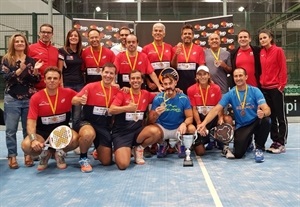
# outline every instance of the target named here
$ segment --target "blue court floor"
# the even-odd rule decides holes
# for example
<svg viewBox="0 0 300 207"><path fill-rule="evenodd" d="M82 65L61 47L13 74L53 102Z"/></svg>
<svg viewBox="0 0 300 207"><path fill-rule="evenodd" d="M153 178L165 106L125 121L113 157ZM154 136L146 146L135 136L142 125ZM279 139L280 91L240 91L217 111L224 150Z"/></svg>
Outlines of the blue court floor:
<svg viewBox="0 0 300 207"><path fill-rule="evenodd" d="M6 156L7 154L4 131L0 131L0 207L15 207L19 206L30 207L46 207L59 206L85 207L89 206L106 207L188 207L209 207L214 206L223 207L295 207L300 206L300 123L291 123L289 127L287 153L278 155L265 153L265 163L254 163L253 153L247 153L243 159L237 160L228 160L221 156L220 151L216 149L208 152L205 156L196 158L193 154L194 167L182 167L183 159L177 158L176 154L169 155L161 160L154 157L146 159L146 164L142 166L136 165L133 162L127 170L121 171L114 165L107 167L100 165L98 161L91 159L94 171L88 174L81 173L78 162L78 156L71 151L66 159L69 168L62 170L57 170L55 160L49 160L50 167L42 172L38 172L35 166L31 168L24 167L22 150L19 148L18 160L20 165L20 169L12 170L8 168ZM21 141L21 132L18 131L18 145ZM267 147L272 143L268 140Z"/></svg>

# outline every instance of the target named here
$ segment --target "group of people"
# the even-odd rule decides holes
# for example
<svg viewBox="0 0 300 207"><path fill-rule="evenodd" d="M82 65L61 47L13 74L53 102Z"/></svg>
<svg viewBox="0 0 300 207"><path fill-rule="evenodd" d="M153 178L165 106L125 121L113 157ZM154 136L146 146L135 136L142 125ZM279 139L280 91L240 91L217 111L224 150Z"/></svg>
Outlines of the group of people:
<svg viewBox="0 0 300 207"><path fill-rule="evenodd" d="M41 171L47 168L49 159L54 156L59 169L66 169L65 154L56 152L52 147L44 151L45 141L57 126L68 125L72 119L72 139L69 145L62 150L66 152L79 148L79 162L82 172L93 171L88 152L93 143L95 150L93 154L104 166L115 163L120 170L125 170L130 164L132 153L136 164L144 164L146 150L155 146L157 158L166 157L169 148L176 149L179 158L184 158L186 147L178 138L178 134L198 133L199 137L193 147L197 156L205 155L205 145L213 143L207 130L225 122L235 126L233 152L227 144L218 143L222 150L222 155L229 159L243 158L254 136L255 148L255 162L264 162L263 152L284 153L287 136L287 121L285 116L283 91L287 81L287 69L283 50L275 45L273 34L268 30L262 30L259 34L260 47L250 46L251 38L247 30L240 31L237 36L239 47L231 53L220 47L221 42L219 34L215 33L208 37L209 48L205 49L193 43L194 33L192 25L186 24L181 28L181 41L173 47L163 41L167 31L163 23L155 23L152 30L153 41L142 48L138 46L138 38L126 27L119 28L120 44L110 49L101 45L100 31L92 28L88 33L89 46L83 49L79 32L75 29L69 31L63 48L57 49L50 43L54 32L51 24L44 24L40 26L38 43L29 45L24 35L16 34L11 37L7 54L2 58L1 71L6 82L4 101L4 111L6 126L6 141L8 152L8 164L11 169L20 168L17 159L17 142L16 135L20 117L22 125L24 139L21 146L24 153L24 161L27 168L34 165L33 157L41 155L37 169ZM176 68L177 74L168 73L161 76L161 71L170 67ZM270 132L273 143L267 150L265 144ZM229 104L234 112L233 118L226 113ZM229 86L228 75L232 75L235 85Z"/></svg>

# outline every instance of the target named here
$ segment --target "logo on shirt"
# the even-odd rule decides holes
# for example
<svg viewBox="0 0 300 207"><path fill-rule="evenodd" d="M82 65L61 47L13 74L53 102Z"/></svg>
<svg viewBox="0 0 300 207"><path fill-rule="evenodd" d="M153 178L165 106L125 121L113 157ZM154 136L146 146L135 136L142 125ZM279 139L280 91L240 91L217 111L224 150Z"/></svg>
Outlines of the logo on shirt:
<svg viewBox="0 0 300 207"><path fill-rule="evenodd" d="M66 101L64 97L61 101L61 103L66 103L64 102Z"/></svg>

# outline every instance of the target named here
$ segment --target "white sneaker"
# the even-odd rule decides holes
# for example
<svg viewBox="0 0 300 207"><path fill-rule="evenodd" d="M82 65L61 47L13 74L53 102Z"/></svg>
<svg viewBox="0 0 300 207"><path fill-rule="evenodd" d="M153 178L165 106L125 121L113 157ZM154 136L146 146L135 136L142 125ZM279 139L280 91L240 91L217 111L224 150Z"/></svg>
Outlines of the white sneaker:
<svg viewBox="0 0 300 207"><path fill-rule="evenodd" d="M134 148L134 155L135 163L141 165L145 164L145 160L143 159L143 155L144 149L140 146L138 146Z"/></svg>
<svg viewBox="0 0 300 207"><path fill-rule="evenodd" d="M228 159L235 159L235 156L234 155L229 148L230 147L225 145L223 148L222 153L221 152L222 156L223 156L227 158Z"/></svg>

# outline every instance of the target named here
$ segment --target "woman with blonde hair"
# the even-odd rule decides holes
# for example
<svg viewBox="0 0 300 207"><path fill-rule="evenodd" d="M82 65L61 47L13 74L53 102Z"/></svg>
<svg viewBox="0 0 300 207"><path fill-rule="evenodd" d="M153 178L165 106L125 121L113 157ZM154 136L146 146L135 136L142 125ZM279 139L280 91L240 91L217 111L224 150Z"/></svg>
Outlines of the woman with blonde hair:
<svg viewBox="0 0 300 207"><path fill-rule="evenodd" d="M27 135L27 117L29 106L29 99L36 91L34 85L40 81L39 68L44 64L40 59L36 64L33 58L27 56L28 50L28 42L26 38L23 34L19 33L11 36L9 40L8 51L4 56L1 63L1 72L6 83L4 94L4 114L6 126L6 143L8 151L8 164L11 169L17 169L19 166L16 158L17 154L17 140L16 135L18 128L19 119L21 118L21 121L24 139ZM32 158L28 155L24 155L25 166L30 167L34 165Z"/></svg>

